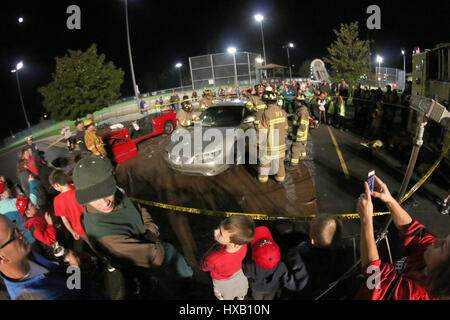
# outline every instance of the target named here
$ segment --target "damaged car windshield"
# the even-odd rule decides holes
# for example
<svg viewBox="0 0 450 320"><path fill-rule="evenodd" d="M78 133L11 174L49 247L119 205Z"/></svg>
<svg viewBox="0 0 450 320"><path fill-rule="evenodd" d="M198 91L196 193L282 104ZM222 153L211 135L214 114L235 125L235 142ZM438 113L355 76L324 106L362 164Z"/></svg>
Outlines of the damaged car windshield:
<svg viewBox="0 0 450 320"><path fill-rule="evenodd" d="M243 113L243 107L237 106L227 106L225 107L216 107L210 108L206 110L201 114L200 119L204 125L211 126L237 126L241 124Z"/></svg>

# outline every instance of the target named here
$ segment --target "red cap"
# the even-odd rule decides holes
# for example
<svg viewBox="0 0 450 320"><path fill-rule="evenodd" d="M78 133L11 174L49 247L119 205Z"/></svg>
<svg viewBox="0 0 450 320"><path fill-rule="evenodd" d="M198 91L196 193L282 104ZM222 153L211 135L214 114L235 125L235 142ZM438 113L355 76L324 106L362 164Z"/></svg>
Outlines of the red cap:
<svg viewBox="0 0 450 320"><path fill-rule="evenodd" d="M16 207L19 212L21 215L21 221L29 202L29 198L26 197L18 194L16 202Z"/></svg>
<svg viewBox="0 0 450 320"><path fill-rule="evenodd" d="M0 182L0 193L3 193L7 188L7 187L1 180Z"/></svg>
<svg viewBox="0 0 450 320"><path fill-rule="evenodd" d="M251 241L252 251L252 257L256 264L264 269L271 269L275 267L279 262L281 257L280 250L278 246L274 241L270 231L266 226L262 226L255 228L255 234L253 240Z"/></svg>

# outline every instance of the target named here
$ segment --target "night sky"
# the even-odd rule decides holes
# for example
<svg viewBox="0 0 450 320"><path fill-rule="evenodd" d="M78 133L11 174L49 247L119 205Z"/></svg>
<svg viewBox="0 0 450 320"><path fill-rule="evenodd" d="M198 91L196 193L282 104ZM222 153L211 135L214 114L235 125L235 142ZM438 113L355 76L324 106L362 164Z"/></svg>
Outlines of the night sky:
<svg viewBox="0 0 450 320"><path fill-rule="evenodd" d="M407 52L406 71L411 72L411 53L414 47L433 48L437 43L450 42L450 25L448 15L450 11L450 1L422 1L418 2L400 1L285 1L281 0L251 1L172 1L128 0L128 8L131 42L136 80L141 93L180 85L177 71L174 67L176 62L183 62L183 78L188 76L189 57L213 53L225 52L228 46L233 45L240 51L262 53L260 26L252 17L257 13L264 14L263 29L268 63L287 65L286 50L281 47L290 40L296 47L289 52L296 71L305 59L323 58L327 53L326 49L334 39L333 29L339 29L340 23L360 22L360 39L371 39L373 59L377 53L384 57L383 66L403 68L402 48ZM55 69L55 56L64 56L69 48L85 50L93 43L97 43L98 53L105 53L107 61L111 61L125 72L124 82L121 88L122 98L133 94L126 38L124 0L92 1L24 1L17 0L1 2L0 18L1 28L0 75L2 110L0 137L5 137L26 127L14 74L10 72L23 59L24 67L19 74L24 103L31 125L36 124L45 113L42 103L43 98L36 90L48 84ZM367 7L373 3L381 7L381 30L367 30ZM81 8L81 30L68 30L65 24L69 16L65 10L73 3ZM22 15L25 23L19 24L17 18Z"/></svg>

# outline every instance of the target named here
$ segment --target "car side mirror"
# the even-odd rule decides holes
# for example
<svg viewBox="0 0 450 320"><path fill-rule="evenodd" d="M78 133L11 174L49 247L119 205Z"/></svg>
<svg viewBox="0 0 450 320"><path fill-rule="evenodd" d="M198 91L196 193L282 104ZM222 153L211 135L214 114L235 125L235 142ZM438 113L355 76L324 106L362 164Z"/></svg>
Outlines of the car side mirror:
<svg viewBox="0 0 450 320"><path fill-rule="evenodd" d="M245 124L248 123L253 123L255 121L255 117L253 116L249 116L247 117L243 120L244 125Z"/></svg>

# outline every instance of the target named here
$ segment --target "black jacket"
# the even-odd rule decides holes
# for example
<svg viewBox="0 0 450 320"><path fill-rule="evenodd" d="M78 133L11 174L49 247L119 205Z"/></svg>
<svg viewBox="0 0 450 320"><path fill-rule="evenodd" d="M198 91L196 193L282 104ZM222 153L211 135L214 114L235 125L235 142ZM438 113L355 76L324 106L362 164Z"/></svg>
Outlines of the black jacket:
<svg viewBox="0 0 450 320"><path fill-rule="evenodd" d="M89 150L86 148L85 141L85 130L77 130L75 137L75 143L79 146L80 150L85 151Z"/></svg>
<svg viewBox="0 0 450 320"><path fill-rule="evenodd" d="M243 264L243 269L244 273L248 279L250 288L253 290L264 293L270 293L275 291L279 288L280 284L286 288L293 291L300 291L305 287L308 281L308 275L300 256L298 256L294 265L294 268L289 269L284 261L280 261L274 268L268 270L260 267L251 259L245 260Z"/></svg>
<svg viewBox="0 0 450 320"><path fill-rule="evenodd" d="M336 280L341 274L342 267L337 258L337 251L330 249L321 249L313 246L309 243L303 243L295 248L288 250L285 255L288 266L294 267L300 264L305 268L310 280L297 298L313 299L320 293L327 289L330 283Z"/></svg>

